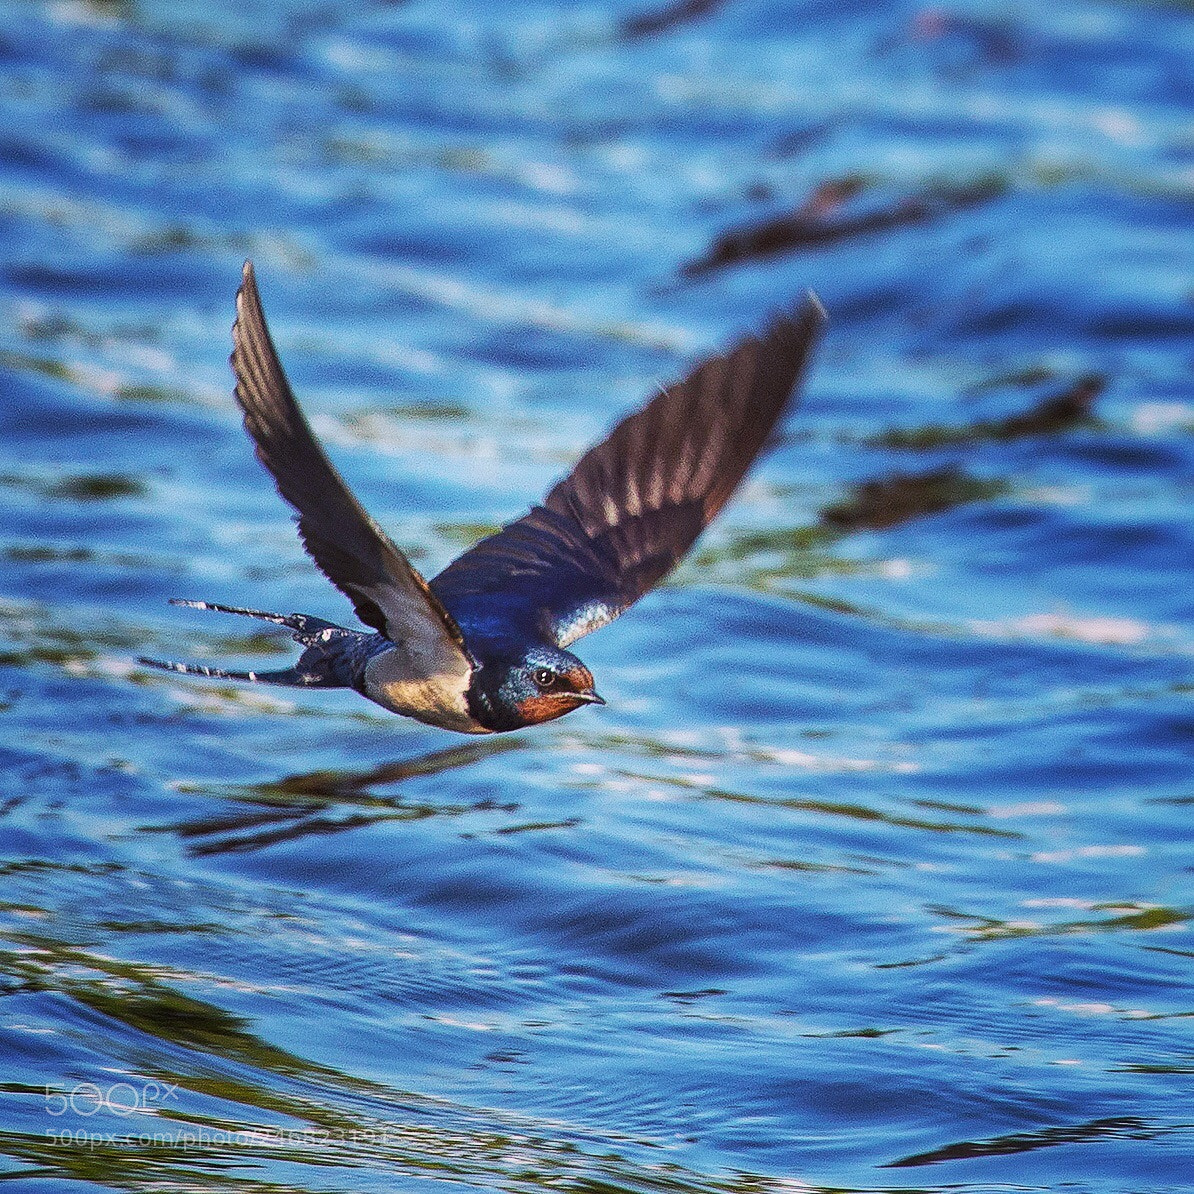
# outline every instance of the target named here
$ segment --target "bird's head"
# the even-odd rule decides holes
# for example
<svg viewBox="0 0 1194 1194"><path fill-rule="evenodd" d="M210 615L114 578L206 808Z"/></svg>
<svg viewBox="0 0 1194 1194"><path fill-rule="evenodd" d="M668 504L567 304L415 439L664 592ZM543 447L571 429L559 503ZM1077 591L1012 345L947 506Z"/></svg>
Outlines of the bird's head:
<svg viewBox="0 0 1194 1194"><path fill-rule="evenodd" d="M468 694L470 712L481 724L494 731L508 731L555 719L586 704L605 704L604 700L595 692L592 674L579 658L559 648L537 645L514 657L497 657L481 661L474 671Z"/></svg>

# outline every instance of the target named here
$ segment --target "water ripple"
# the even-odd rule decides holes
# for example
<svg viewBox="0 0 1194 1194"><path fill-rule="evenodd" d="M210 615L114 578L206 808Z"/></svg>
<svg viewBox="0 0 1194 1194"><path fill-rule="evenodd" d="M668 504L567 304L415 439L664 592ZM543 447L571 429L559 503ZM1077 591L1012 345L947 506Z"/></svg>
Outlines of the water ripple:
<svg viewBox="0 0 1194 1194"><path fill-rule="evenodd" d="M592 4L177 3L172 0L0 0L0 509L0 1000L0 1177L40 1189L666 1191L1184 1191L1189 1187L1190 667L1191 285L1188 265L1193 19L1182 5L792 5L768 1ZM428 573L531 503L607 425L687 367L817 289L833 320L804 399L768 456L672 582L581 648L611 705L520 736L461 745L339 693L263 691L149 673L137 655L196 656L251 667L291 652L287 636L235 632L164 604L178 595L350 617L310 564L238 424L226 366L232 295L243 257L255 258L279 348L320 436L367 505Z"/></svg>

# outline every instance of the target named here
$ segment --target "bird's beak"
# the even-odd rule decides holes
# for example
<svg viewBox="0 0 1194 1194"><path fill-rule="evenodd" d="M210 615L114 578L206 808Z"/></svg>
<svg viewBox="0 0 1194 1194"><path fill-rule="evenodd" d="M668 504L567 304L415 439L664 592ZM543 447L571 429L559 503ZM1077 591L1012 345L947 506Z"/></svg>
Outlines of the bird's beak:
<svg viewBox="0 0 1194 1194"><path fill-rule="evenodd" d="M574 692L569 695L580 702L599 705L605 705L607 702L595 692Z"/></svg>

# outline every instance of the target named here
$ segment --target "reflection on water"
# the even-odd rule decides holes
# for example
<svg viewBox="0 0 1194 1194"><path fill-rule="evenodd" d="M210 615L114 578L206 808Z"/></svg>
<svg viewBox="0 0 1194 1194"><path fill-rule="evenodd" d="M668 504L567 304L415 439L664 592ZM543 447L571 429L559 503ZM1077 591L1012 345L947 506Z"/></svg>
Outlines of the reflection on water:
<svg viewBox="0 0 1194 1194"><path fill-rule="evenodd" d="M950 444L965 444L987 439L1002 439L1059 433L1077 425L1094 423L1091 413L1092 404L1106 386L1106 378L1097 374L1087 374L1055 393L1047 395L1028 410L996 419L979 421L965 426L949 427L934 425L929 427L893 430L875 438L876 446L912 449L930 449Z"/></svg>
<svg viewBox="0 0 1194 1194"><path fill-rule="evenodd" d="M525 746L524 740L501 738L433 752L410 759L383 764L361 772L312 772L249 785L222 785L206 793L253 806L250 811L210 815L161 828L191 840L187 851L193 855L255 850L310 835L333 833L391 821L411 820L435 816L458 816L473 811L513 812L519 807L516 801L499 804L491 798L467 804L424 801L408 802L380 791L409 779L431 777L450 769L468 767L490 756ZM505 826L496 832L515 832L518 826ZM202 785L189 785L191 791L205 791Z"/></svg>
<svg viewBox="0 0 1194 1194"><path fill-rule="evenodd" d="M1190 1177L1190 775L1192 316L1188 255L1193 18L1183 6L785 5L766 0L640 4L211 3L0 0L0 527L0 1176L30 1189L668 1191L1183 1191ZM332 455L377 517L429 574L532 502L606 426L695 361L817 289L833 316L823 354L777 447L669 585L581 647L610 705L508 739L462 742L334 692L269 692L148 672L135 656L177 654L253 668L291 650L288 638L179 617L172 596L350 617L308 560L237 422L226 363L233 289L251 254L294 385Z"/></svg>
<svg viewBox="0 0 1194 1194"><path fill-rule="evenodd" d="M856 198L868 190L866 181L857 175L820 186L795 212L721 234L703 257L682 267L687 278L695 278L731 264L871 237L880 233L940 220L956 212L994 200L1005 192L1006 184L1001 179L984 179L967 185L931 187L905 198L871 206L871 210L850 210Z"/></svg>
<svg viewBox="0 0 1194 1194"><path fill-rule="evenodd" d="M894 1168L926 1165L938 1162L975 1157L1015 1154L1063 1144L1091 1141L1114 1136L1126 1136L1133 1139L1151 1140L1165 1133L1166 1129L1161 1127L1152 1128L1142 1119L1126 1116L1091 1121L1083 1124L1046 1128L1038 1132L1010 1134L981 1141L960 1142L934 1151L904 1158L890 1163L887 1167Z"/></svg>

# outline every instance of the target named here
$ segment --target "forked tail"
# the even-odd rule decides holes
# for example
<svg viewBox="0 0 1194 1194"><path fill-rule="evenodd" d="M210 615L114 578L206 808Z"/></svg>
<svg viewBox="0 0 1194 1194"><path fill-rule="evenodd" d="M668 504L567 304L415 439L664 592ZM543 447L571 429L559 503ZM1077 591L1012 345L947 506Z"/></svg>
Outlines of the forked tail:
<svg viewBox="0 0 1194 1194"><path fill-rule="evenodd" d="M138 663L162 670L211 678L266 683L298 687L358 687L365 664L375 651L374 642L381 636L350 630L311 615L295 614L286 615L195 600L172 599L170 604L249 617L283 626L292 631L294 640L306 649L293 667L270 671L230 671L201 665L139 657Z"/></svg>

